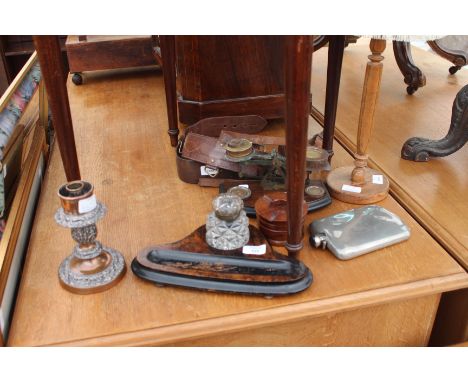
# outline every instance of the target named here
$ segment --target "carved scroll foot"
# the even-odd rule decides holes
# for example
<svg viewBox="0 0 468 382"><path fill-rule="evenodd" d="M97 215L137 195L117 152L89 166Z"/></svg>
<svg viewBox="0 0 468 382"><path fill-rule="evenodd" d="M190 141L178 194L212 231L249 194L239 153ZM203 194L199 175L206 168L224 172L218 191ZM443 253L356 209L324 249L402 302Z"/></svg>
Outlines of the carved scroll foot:
<svg viewBox="0 0 468 382"><path fill-rule="evenodd" d="M406 141L402 148L401 157L404 159L416 161L427 161L432 157L443 157L451 154L463 147L468 140L468 85L465 85L458 93L454 101L452 109L452 115L450 127L446 136L439 140L432 140L424 138L414 137Z"/></svg>
<svg viewBox="0 0 468 382"><path fill-rule="evenodd" d="M425 86L426 82L426 77L422 72L415 64L412 57L410 44L407 42L397 41L393 41L393 48L396 61L400 70L404 77L404 82L408 85L407 89L407 93L410 95L414 94L419 88Z"/></svg>
<svg viewBox="0 0 468 382"><path fill-rule="evenodd" d="M449 73L453 75L464 66L468 64L468 53L461 50L451 49L444 47L439 44L438 39L433 41L427 41L428 45L432 48L435 53L453 63L454 65L449 68Z"/></svg>

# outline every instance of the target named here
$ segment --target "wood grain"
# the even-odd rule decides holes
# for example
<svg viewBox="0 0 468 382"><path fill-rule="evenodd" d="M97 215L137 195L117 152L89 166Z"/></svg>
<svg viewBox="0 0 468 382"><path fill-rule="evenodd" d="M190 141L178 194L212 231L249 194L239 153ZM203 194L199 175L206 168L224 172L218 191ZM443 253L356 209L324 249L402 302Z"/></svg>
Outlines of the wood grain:
<svg viewBox="0 0 468 382"><path fill-rule="evenodd" d="M287 213L288 229L286 247L289 255L297 255L303 247L302 237L304 196L304 180L306 156L308 121L308 117L310 113L310 82L313 47L313 36L286 36L285 41L285 95L286 151L286 174L287 196Z"/></svg>
<svg viewBox="0 0 468 382"><path fill-rule="evenodd" d="M115 288L93 296L79 296L68 293L59 286L57 271L60 263L71 251L73 243L68 233L54 222L53 215L59 206L56 190L65 180L58 150L54 148L42 189L8 343L12 345L119 345L168 344L214 334L218 335L318 316L438 294L468 286L468 275L391 197L379 203L402 218L412 231L410 240L346 262L339 261L327 251L311 248L306 234L304 248L299 257L314 273L315 281L309 289L296 295L271 299L195 291L171 287L159 288L138 278L129 272ZM178 178L175 163L175 153L166 136L167 119L162 75L154 72L142 72L107 78L98 75L84 87L68 86L78 151L84 179L94 183L96 197L108 206L108 214L98 225L100 240L122 252L128 264L143 247L179 240L204 223L217 190L181 182ZM354 207L335 200L331 205L306 217L306 222ZM336 144L333 165L339 166L350 163L351 157ZM280 122L267 127L261 134L282 135L285 130Z"/></svg>
<svg viewBox="0 0 468 382"><path fill-rule="evenodd" d="M333 313L318 317L311 317L284 324L274 325L218 336L210 336L198 340L177 342L175 346L287 346L293 344L297 346L423 346L427 345L434 317L434 313L439 301L439 295L433 295L412 300L389 304L385 304L343 313ZM402 329L401 322L406 322Z"/></svg>
<svg viewBox="0 0 468 382"><path fill-rule="evenodd" d="M78 36L69 36L66 42L66 46L70 72L78 72L146 66L151 66L156 64L152 53L152 43L151 36L87 36L86 41L79 41Z"/></svg>
<svg viewBox="0 0 468 382"><path fill-rule="evenodd" d="M391 195L409 211L418 221L427 230L468 270L468 204L465 199L468 188L468 174L465 167L468 162L468 151L467 146L448 157L435 159L425 163L418 163L400 159L401 146L409 137L416 136L438 139L446 135L450 123L452 102L456 94L468 81L468 71L462 70L453 76L447 74L447 61L431 53L413 47L413 57L419 68L427 75L427 85L412 96L407 95L398 67L392 55L387 52L381 83L380 97L375 114L375 126L372 140L369 146L369 165L384 173L389 178L391 186ZM364 66L367 60L369 40L362 39L345 50L336 127L336 137L351 152L356 151L356 137L358 124L360 92L364 78ZM323 48L314 55L314 65L312 77L312 91L314 95L314 105L323 113L325 101L325 84L327 49Z"/></svg>
<svg viewBox="0 0 468 382"><path fill-rule="evenodd" d="M278 118L284 116L284 36L220 36L213 35L209 36L176 36L177 56L178 90L180 95L179 102L179 119L181 123L192 124L203 118L217 116L242 115L256 114L266 118Z"/></svg>

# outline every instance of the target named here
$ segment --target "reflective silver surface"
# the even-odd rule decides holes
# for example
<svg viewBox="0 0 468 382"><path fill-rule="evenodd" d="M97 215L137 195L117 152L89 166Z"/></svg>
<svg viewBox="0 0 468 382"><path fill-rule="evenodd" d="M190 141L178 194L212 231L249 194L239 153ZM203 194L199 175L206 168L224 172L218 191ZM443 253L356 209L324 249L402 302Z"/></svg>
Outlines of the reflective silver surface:
<svg viewBox="0 0 468 382"><path fill-rule="evenodd" d="M401 220L398 216L380 206L373 205L346 211L324 218L314 221L311 225L311 232L312 240L316 247L322 246L323 248L327 247L339 259L346 260L408 239L410 235L410 230Z"/></svg>

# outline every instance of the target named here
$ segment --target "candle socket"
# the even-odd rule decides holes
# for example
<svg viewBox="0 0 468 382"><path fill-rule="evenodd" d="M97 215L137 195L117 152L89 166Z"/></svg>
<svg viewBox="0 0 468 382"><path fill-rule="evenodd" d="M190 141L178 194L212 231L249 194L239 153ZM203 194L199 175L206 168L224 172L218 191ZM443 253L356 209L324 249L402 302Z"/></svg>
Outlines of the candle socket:
<svg viewBox="0 0 468 382"><path fill-rule="evenodd" d="M58 209L55 215L55 219L58 224L66 228L70 228L72 237L77 243L72 252L60 265L58 274L61 285L70 292L81 294L87 294L100 292L110 288L119 282L125 273L126 268L123 256L113 248L106 247L96 240L97 234L96 222L105 216L106 208L101 202L97 201L94 195L94 188L91 183L83 181L73 181L60 186L58 193L62 207Z"/></svg>

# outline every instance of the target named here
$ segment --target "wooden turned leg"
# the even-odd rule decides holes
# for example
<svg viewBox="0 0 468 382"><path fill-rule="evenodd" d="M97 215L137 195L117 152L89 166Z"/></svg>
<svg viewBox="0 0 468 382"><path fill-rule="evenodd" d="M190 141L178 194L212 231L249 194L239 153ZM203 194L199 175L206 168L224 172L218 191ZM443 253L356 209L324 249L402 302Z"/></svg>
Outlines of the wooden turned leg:
<svg viewBox="0 0 468 382"><path fill-rule="evenodd" d="M409 42L393 41L393 48L396 61L400 70L404 77L404 82L408 85L407 89L407 93L411 95L418 90L419 87L425 86L426 82L426 77L422 72L415 64L412 57L411 51L411 47Z"/></svg>
<svg viewBox="0 0 468 382"><path fill-rule="evenodd" d="M303 229L303 207L307 137L310 96L311 63L313 47L312 36L286 36L285 76L286 124L286 158L287 180L287 197L288 231L286 248L289 255L295 255L302 249Z"/></svg>
<svg viewBox="0 0 468 382"><path fill-rule="evenodd" d="M455 65L449 68L449 73L453 75L464 66L468 64L468 53L460 50L455 50L444 48L436 41L427 41L428 45L433 49L435 53L446 59Z"/></svg>
<svg viewBox="0 0 468 382"><path fill-rule="evenodd" d="M380 83L383 66L382 62L383 58L382 53L384 51L386 44L385 40L372 39L370 43L371 54L366 69L361 105L358 129L357 144L357 151L354 156L355 160L354 167L350 166L338 168L330 172L327 178L327 182L332 196L339 200L350 203L361 204L369 204L377 202L385 198L388 193L389 183L385 176L367 167L367 161L368 157L367 152L371 134L374 124L374 115L380 88Z"/></svg>
<svg viewBox="0 0 468 382"><path fill-rule="evenodd" d="M439 140L433 140L417 137L409 138L402 147L401 156L404 159L416 161L428 161L431 157L443 157L451 154L463 147L468 140L468 85L465 85L458 93L453 103L451 123L449 130L446 136Z"/></svg>
<svg viewBox="0 0 468 382"><path fill-rule="evenodd" d="M177 106L176 81L176 57L175 36L165 36L161 35L159 38L161 50L161 55L163 67L163 72L166 100L168 120L168 127L169 125L168 133L170 137L171 144L173 147L177 146L179 131L178 127Z"/></svg>
<svg viewBox="0 0 468 382"><path fill-rule="evenodd" d="M48 96L49 104L51 110L53 123L66 175L67 181L80 180L80 174L73 129L68 96L66 84L67 74L64 69L58 36L34 36L34 41L41 68L41 70Z"/></svg>

